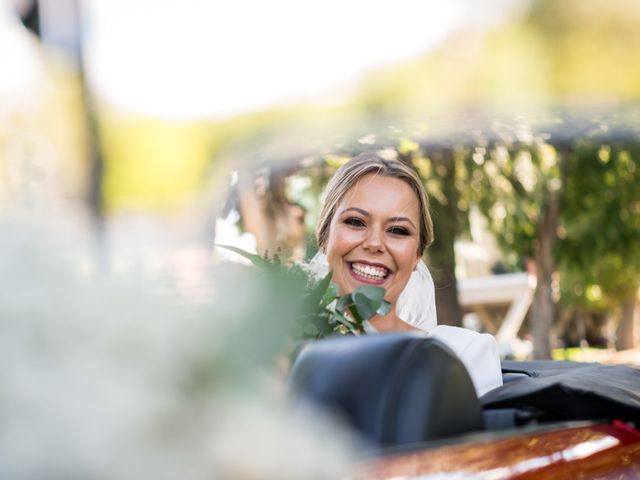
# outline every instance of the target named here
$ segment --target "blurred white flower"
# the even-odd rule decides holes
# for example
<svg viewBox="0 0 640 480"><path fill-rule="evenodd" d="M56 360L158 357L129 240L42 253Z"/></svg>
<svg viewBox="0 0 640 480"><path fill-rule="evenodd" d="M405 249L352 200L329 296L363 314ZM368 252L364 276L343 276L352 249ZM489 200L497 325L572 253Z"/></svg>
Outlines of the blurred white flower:
<svg viewBox="0 0 640 480"><path fill-rule="evenodd" d="M72 240L73 236L0 219L0 409L4 415L0 428L0 462L3 478L28 479L90 478L94 479L335 478L347 467L355 443L335 424L316 419L310 412L294 412L268 398L261 386L246 381L259 372L254 364L270 352L268 343L274 340L252 326L271 321L267 311L260 318L256 313L267 297L237 266L214 271L215 294L209 303L176 301L150 277L129 273L114 276L95 259L93 269L84 268L92 254L92 246ZM278 335L277 324L271 330Z"/></svg>

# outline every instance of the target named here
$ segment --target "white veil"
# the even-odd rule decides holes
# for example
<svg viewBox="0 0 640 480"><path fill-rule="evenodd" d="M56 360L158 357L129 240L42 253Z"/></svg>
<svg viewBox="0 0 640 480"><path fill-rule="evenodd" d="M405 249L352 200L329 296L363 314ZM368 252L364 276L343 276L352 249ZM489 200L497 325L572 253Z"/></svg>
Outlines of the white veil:
<svg viewBox="0 0 640 480"><path fill-rule="evenodd" d="M433 280L425 263L420 260L415 271L412 272L410 279L400 296L397 303L396 312L399 318L413 326L422 330L428 332L435 328L437 324L437 317L435 303L435 292ZM325 276L329 270L329 266L325 255L320 250L309 263L308 267L316 277L321 278Z"/></svg>

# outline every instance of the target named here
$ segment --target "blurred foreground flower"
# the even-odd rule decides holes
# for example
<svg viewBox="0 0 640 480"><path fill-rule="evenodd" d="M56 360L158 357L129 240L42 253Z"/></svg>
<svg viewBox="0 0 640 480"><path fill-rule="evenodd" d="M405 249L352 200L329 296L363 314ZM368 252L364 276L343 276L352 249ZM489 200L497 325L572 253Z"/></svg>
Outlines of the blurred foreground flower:
<svg viewBox="0 0 640 480"><path fill-rule="evenodd" d="M116 275L101 267L89 245L73 241L69 236L21 222L0 221L0 411L4 412L0 433L0 461L3 479L86 479L338 478L347 470L356 446L354 438L331 420L287 404L267 389L275 377L274 360L286 345L291 316L295 313L279 285L271 285L250 268L226 265L212 269L215 292L210 303L189 304L161 294L160 280L134 274Z"/></svg>

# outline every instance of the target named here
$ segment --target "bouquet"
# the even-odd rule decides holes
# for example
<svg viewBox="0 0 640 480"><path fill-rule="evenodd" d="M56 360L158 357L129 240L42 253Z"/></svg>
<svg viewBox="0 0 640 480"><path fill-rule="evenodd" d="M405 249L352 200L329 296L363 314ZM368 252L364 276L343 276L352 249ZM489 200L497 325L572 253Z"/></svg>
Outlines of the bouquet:
<svg viewBox="0 0 640 480"><path fill-rule="evenodd" d="M299 303L292 333L293 338L298 340L309 339L317 339L336 334L350 335L359 335L365 333L364 322L376 315L386 315L390 310L391 304L384 299L385 290L381 287L367 285L359 287L350 293L339 295L338 286L331 281L332 271L319 280L304 264L296 263L288 265L281 261L280 255L276 254L271 258L250 253L231 245L216 245L241 255L248 260L270 279L282 281L283 277L289 284L303 287L301 297L291 300Z"/></svg>

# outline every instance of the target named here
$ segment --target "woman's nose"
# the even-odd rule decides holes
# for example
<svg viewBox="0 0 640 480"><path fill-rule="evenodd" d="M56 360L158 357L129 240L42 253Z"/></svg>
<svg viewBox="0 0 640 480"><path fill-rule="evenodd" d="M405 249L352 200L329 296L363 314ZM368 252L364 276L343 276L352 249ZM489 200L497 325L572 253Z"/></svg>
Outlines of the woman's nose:
<svg viewBox="0 0 640 480"><path fill-rule="evenodd" d="M367 235L363 244L364 248L372 252L380 252L384 251L384 244L382 236L382 232L377 231L377 229L370 229L367 233Z"/></svg>

